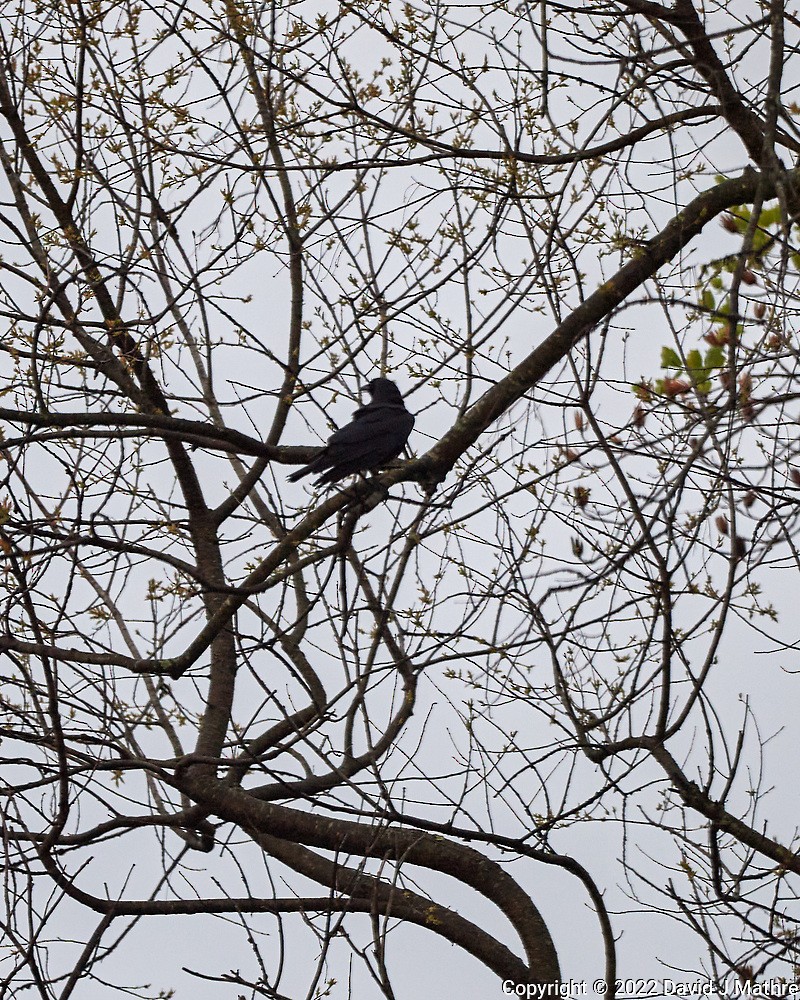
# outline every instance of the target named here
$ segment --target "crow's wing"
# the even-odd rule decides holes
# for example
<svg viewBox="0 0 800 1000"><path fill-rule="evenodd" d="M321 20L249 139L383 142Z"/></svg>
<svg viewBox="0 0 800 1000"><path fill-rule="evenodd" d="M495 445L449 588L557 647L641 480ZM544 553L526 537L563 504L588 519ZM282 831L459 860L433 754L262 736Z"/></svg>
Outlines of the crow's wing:
<svg viewBox="0 0 800 1000"><path fill-rule="evenodd" d="M328 470L316 481L317 485L335 482L352 473L375 469L395 458L401 451L414 425L414 417L405 407L395 387L391 386L395 391L386 399L377 398L355 411L351 422L333 433L329 438L327 444L311 462L288 477L289 481L296 481L309 474Z"/></svg>
<svg viewBox="0 0 800 1000"><path fill-rule="evenodd" d="M353 434L353 429L357 422L368 422L374 405L370 403L356 409L353 414L353 420L348 424L334 432L329 438L326 445L310 463L296 471L287 477L289 481L295 482L310 474L320 472L334 464L335 459L331 455L332 446L334 454L339 450L339 446L345 446L349 441L357 447L363 436L357 431Z"/></svg>
<svg viewBox="0 0 800 1000"><path fill-rule="evenodd" d="M391 428L397 413L402 412L407 412L403 406L370 403L354 412L352 421L332 434L328 440L328 447L343 445L357 445L365 441L374 440Z"/></svg>
<svg viewBox="0 0 800 1000"><path fill-rule="evenodd" d="M354 415L353 421L333 434L322 456L325 466L330 470L318 479L318 484L332 483L354 472L374 469L396 457L402 449L413 427L414 419L403 405L374 403L361 408Z"/></svg>

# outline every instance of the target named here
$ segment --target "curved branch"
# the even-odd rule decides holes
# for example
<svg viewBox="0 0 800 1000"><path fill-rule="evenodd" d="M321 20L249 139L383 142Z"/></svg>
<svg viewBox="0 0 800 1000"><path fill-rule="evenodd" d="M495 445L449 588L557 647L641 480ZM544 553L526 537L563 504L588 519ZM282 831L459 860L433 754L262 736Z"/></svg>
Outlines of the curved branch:
<svg viewBox="0 0 800 1000"><path fill-rule="evenodd" d="M502 867L473 849L420 831L372 826L315 814L256 800L246 792L219 781L190 767L182 771L179 783L186 794L221 819L235 823L252 834L265 834L282 840L341 853L411 864L450 875L492 901L511 922L523 943L530 968L544 981L556 981L559 977L558 959L548 929L532 900Z"/></svg>
<svg viewBox="0 0 800 1000"><path fill-rule="evenodd" d="M268 854L294 870L344 895L354 903L368 904L370 911L418 925L461 947L482 962L500 977L518 982L548 983L558 981L558 968L552 976L550 970L528 967L504 945L477 925L451 910L409 889L320 856L296 843L257 832L253 838Z"/></svg>

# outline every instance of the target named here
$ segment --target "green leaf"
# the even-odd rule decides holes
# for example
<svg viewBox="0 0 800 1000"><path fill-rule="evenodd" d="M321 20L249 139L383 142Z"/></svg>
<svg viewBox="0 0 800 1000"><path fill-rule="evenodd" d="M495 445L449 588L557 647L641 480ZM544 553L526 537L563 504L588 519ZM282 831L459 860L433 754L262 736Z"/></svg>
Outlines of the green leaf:
<svg viewBox="0 0 800 1000"><path fill-rule="evenodd" d="M708 369L716 369L724 366L726 362L725 353L720 346L711 346L707 351L705 357L705 367Z"/></svg>
<svg viewBox="0 0 800 1000"><path fill-rule="evenodd" d="M687 370L696 376L703 367L702 357L700 351L696 349L692 349L687 355L686 364Z"/></svg>
<svg viewBox="0 0 800 1000"><path fill-rule="evenodd" d="M764 248L771 239L770 235L759 230L757 230L753 235L753 248L756 253L764 249Z"/></svg>
<svg viewBox="0 0 800 1000"><path fill-rule="evenodd" d="M766 229L780 222L781 218L781 207L779 201L771 208L763 210L759 216L759 226Z"/></svg>
<svg viewBox="0 0 800 1000"><path fill-rule="evenodd" d="M715 324L720 324L727 325L729 321L728 321L727 317L730 311L730 303L728 298L727 298L718 305L715 315L711 317L711 322Z"/></svg>
<svg viewBox="0 0 800 1000"><path fill-rule="evenodd" d="M716 305L716 301L714 296L710 289L706 289L703 293L701 300L701 303L703 307L709 310L714 310Z"/></svg>
<svg viewBox="0 0 800 1000"><path fill-rule="evenodd" d="M669 368L682 369L683 365L679 356L672 348L666 347L662 347L661 356L661 368Z"/></svg>

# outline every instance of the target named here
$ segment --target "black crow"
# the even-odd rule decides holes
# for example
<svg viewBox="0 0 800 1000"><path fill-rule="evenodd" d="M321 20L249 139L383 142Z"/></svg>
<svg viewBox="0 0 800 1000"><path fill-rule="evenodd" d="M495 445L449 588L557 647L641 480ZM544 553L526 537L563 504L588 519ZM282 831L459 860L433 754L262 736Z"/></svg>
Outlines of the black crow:
<svg viewBox="0 0 800 1000"><path fill-rule="evenodd" d="M325 472L316 481L316 485L334 483L351 474L364 471L372 471L388 463L401 452L414 425L414 417L406 408L397 386L387 378L375 378L365 386L371 397L371 401L354 412L352 421L332 434L326 445L310 463L290 475L288 479L293 482L313 473Z"/></svg>

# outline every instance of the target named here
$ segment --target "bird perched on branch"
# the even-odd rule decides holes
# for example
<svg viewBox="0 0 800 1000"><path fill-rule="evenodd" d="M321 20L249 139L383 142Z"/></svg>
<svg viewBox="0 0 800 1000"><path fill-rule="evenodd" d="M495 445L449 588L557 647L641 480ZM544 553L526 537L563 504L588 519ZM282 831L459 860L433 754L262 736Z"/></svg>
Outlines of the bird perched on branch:
<svg viewBox="0 0 800 1000"><path fill-rule="evenodd" d="M375 378L364 387L371 396L371 401L354 412L352 421L332 434L326 445L310 463L290 475L288 479L294 482L310 474L324 472L316 481L316 485L334 483L353 473L371 471L385 465L400 454L414 425L414 417L406 408L397 386L387 378Z"/></svg>

